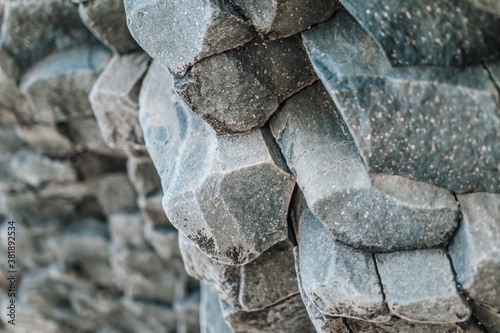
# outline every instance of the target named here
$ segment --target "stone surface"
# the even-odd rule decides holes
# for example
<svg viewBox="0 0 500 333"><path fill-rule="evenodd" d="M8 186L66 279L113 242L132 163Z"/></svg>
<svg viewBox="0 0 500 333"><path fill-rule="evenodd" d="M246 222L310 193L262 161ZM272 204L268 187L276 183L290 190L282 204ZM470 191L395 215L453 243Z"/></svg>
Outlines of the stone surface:
<svg viewBox="0 0 500 333"><path fill-rule="evenodd" d="M494 82L496 86L500 89L500 60L495 60L497 61L492 61L484 63L485 66Z"/></svg>
<svg viewBox="0 0 500 333"><path fill-rule="evenodd" d="M201 292L200 311L200 323L201 333L232 333L234 332L226 323L222 314L218 296L207 284L201 283L200 288Z"/></svg>
<svg viewBox="0 0 500 333"><path fill-rule="evenodd" d="M0 69L0 124L9 124L11 125L17 123L29 123L32 119L32 115L23 96L20 92L15 80L7 76L7 75L1 67Z"/></svg>
<svg viewBox="0 0 500 333"><path fill-rule="evenodd" d="M23 78L20 87L21 91L25 96L32 111L36 122L43 123L60 122L75 119L88 117L93 114L88 99L89 91L97 77L108 61L110 56L108 51L103 47L81 47L55 54L46 58L30 69Z"/></svg>
<svg viewBox="0 0 500 333"><path fill-rule="evenodd" d="M123 211L129 211L134 210L137 206L137 195L126 174L120 173L111 173L100 177L96 185L96 196L105 214L107 215ZM117 195L118 192L121 195Z"/></svg>
<svg viewBox="0 0 500 333"><path fill-rule="evenodd" d="M146 145L162 181L164 194L163 205L170 222L214 260L227 264L245 264L257 257L268 248L287 237L286 216L295 181L293 176L287 172L283 160L268 130L255 130L242 134L226 136L216 136L214 131L191 111L174 93L171 84L170 75L160 67L152 64L144 81L139 98L141 124L145 134Z"/></svg>
<svg viewBox="0 0 500 333"><path fill-rule="evenodd" d="M500 16L500 5L497 1L493 0L468 0L470 3L482 10L487 11L498 16Z"/></svg>
<svg viewBox="0 0 500 333"><path fill-rule="evenodd" d="M254 35L251 28L227 1L211 0L176 1L145 0L135 1L125 0L125 6L128 26L133 37L149 55L164 67L177 75L183 75L189 66L204 58L233 48L248 42Z"/></svg>
<svg viewBox="0 0 500 333"><path fill-rule="evenodd" d="M298 293L297 284L293 261L292 246L289 241L284 241L277 244L248 264L240 266L225 265L213 261L201 251L185 236L179 233L179 244L187 273L209 285L219 296L222 301L228 303L231 307L245 311L252 311L268 307Z"/></svg>
<svg viewBox="0 0 500 333"><path fill-rule="evenodd" d="M458 216L458 205L452 193L428 184L417 182L398 176L368 173L349 132L333 102L321 83L317 82L288 99L270 121L270 128L291 170L297 178L297 183L300 187L311 210L333 234L336 240L359 249L382 252L406 249L430 248L446 244L457 226Z"/></svg>
<svg viewBox="0 0 500 333"><path fill-rule="evenodd" d="M124 154L118 151L112 149L104 143L103 139L102 139L98 125L94 117L90 117L92 118L78 119L58 124L58 129L73 142L74 147L77 152L83 155L89 152L94 152L100 154L117 157L124 157Z"/></svg>
<svg viewBox="0 0 500 333"><path fill-rule="evenodd" d="M257 311L251 312L238 311L227 304L221 301L222 312L226 321L235 333L263 333L290 332L313 333L315 330L308 316L300 295L295 295L271 307Z"/></svg>
<svg viewBox="0 0 500 333"><path fill-rule="evenodd" d="M289 38L267 42L257 38L243 46L206 59L194 65L184 78L175 78L174 82L176 90L194 112L211 125L218 134L244 132L256 127L261 127L277 109L280 103L293 94L315 81L317 77L298 36L293 36Z"/></svg>
<svg viewBox="0 0 500 333"><path fill-rule="evenodd" d="M90 102L98 123L104 141L111 147L117 149L143 149L144 144L143 135L138 118L138 97L141 84L150 62L150 58L145 53L137 52L126 55L115 55L108 64L93 86L89 98Z"/></svg>
<svg viewBox="0 0 500 333"><path fill-rule="evenodd" d="M249 20L256 30L266 39L274 39L286 37L305 30L312 25L329 19L341 6L340 2L336 1L312 0L301 1L299 0L283 0L267 1L245 0L231 0L243 13Z"/></svg>
<svg viewBox="0 0 500 333"><path fill-rule="evenodd" d="M163 195L162 191L159 191L154 194L147 197L139 197L138 204L142 214L143 218L148 225L152 227L161 226L172 226L166 215L163 209L162 204L162 199Z"/></svg>
<svg viewBox="0 0 500 333"><path fill-rule="evenodd" d="M127 25L123 0L94 0L82 2L79 6L79 13L83 23L101 42L115 52L122 53L127 53L139 48L129 31Z"/></svg>
<svg viewBox="0 0 500 333"><path fill-rule="evenodd" d="M482 326L486 328L488 333L496 333L500 332L500 312L477 305L471 302L474 316L478 319Z"/></svg>
<svg viewBox="0 0 500 333"><path fill-rule="evenodd" d="M138 159L134 158L129 158L127 162L127 171L129 178L135 189L137 193L141 196L147 196L161 190L161 184L160 180L153 163L152 163L151 159L147 158Z"/></svg>
<svg viewBox="0 0 500 333"><path fill-rule="evenodd" d="M16 135L33 150L38 153L50 156L65 156L71 153L73 149L70 140L59 132L55 126L31 125L33 126L17 126L15 129Z"/></svg>
<svg viewBox="0 0 500 333"><path fill-rule="evenodd" d="M384 300L376 269L375 263L372 255L352 248L335 241L332 235L312 213L306 207L300 218L299 225L299 261L303 291L312 304L324 315L333 316L352 317L374 322L386 321L390 319Z"/></svg>
<svg viewBox="0 0 500 333"><path fill-rule="evenodd" d="M302 34L305 46L319 75L342 114L370 172L401 175L413 179L432 183L458 193L477 191L500 192L500 171L498 167L500 146L497 136L500 130L499 95L486 70L480 65L461 68L418 66L403 68L393 68L370 35L344 10L340 10L330 21L321 24Z"/></svg>
<svg viewBox="0 0 500 333"><path fill-rule="evenodd" d="M487 59L497 57L500 53L500 36L494 32L500 28L500 17L480 7L472 5L471 1L449 0L440 0L429 3L417 0L401 2L396 0L385 0L374 3L363 3L352 0L340 0L345 8L364 26L383 49L390 62L395 66L420 65L449 66L461 66Z"/></svg>
<svg viewBox="0 0 500 333"><path fill-rule="evenodd" d="M401 318L411 321L435 323L449 323L466 321L470 316L471 310L465 299L457 290L454 277L450 263L444 250L438 249L431 249L427 250L404 251L386 254L376 254L375 258L387 303L391 313Z"/></svg>
<svg viewBox="0 0 500 333"><path fill-rule="evenodd" d="M178 232L172 227L168 227L160 226L152 228L147 226L145 226L144 236L154 249L157 254L164 259L168 260L172 258L176 257L180 258L181 254L180 254L178 238Z"/></svg>
<svg viewBox="0 0 500 333"><path fill-rule="evenodd" d="M371 323L363 321L347 318L346 322L352 333L402 333L404 332L419 333L478 333L482 331L467 330L461 328L456 324L435 324L411 322L393 317L390 321L383 323Z"/></svg>
<svg viewBox="0 0 500 333"><path fill-rule="evenodd" d="M462 210L463 219L457 232L449 247L450 254L459 286L467 295L477 303L493 308L500 312L500 194L472 193L458 197Z"/></svg>

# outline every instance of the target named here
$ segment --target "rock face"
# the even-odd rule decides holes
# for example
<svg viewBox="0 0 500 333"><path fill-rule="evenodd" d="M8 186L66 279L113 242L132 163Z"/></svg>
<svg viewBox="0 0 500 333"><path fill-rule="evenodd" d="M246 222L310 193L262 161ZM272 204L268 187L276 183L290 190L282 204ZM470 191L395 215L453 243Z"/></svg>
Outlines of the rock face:
<svg viewBox="0 0 500 333"><path fill-rule="evenodd" d="M139 110L138 101L139 90L143 79L149 65L150 59L146 54L138 52L127 55L115 55L111 60L97 80L91 90L89 97L91 105L99 125L100 131L106 143L113 148L124 150L128 149L133 150L137 150L144 149L144 144L142 131L139 124L138 115Z"/></svg>
<svg viewBox="0 0 500 333"><path fill-rule="evenodd" d="M499 98L497 89L482 66L472 66L461 68L416 66L405 68L393 68L370 35L345 11L341 10L331 20L303 33L304 44L320 77L339 108L370 172L402 175L409 178L438 185L457 193L465 193L473 191L500 192L500 172L498 168L498 154L500 142L496 138L500 129Z"/></svg>
<svg viewBox="0 0 500 333"><path fill-rule="evenodd" d="M456 324L434 324L410 322L400 319L394 318L387 322L383 323L371 323L363 321L347 318L346 323L351 331L357 333L398 333L403 332L426 333L430 332L437 333L476 333L483 332L478 328L475 330L463 329Z"/></svg>
<svg viewBox="0 0 500 333"><path fill-rule="evenodd" d="M309 0L304 1L290 0L256 1L255 0L231 0L244 14L249 20L255 29L266 39L274 39L286 37L305 30L312 25L329 19L335 11L341 7L339 1Z"/></svg>
<svg viewBox="0 0 500 333"><path fill-rule="evenodd" d="M416 250L414 251L404 251L387 254L376 254L375 258L387 303L391 313L401 318L411 321L437 323L448 323L465 321L469 318L471 311L463 296L457 291L451 266L444 250Z"/></svg>
<svg viewBox="0 0 500 333"><path fill-rule="evenodd" d="M447 191L432 185L412 181L402 177L380 174L369 174L357 150L354 142L336 107L321 83L317 82L288 99L270 121L270 128L279 145L288 165L294 174L311 210L333 234L336 240L359 249L382 252L395 250L434 247L447 243L457 225L458 217L458 207L454 196Z"/></svg>
<svg viewBox="0 0 500 333"><path fill-rule="evenodd" d="M165 2L160 0L147 0L133 1L127 0L124 2L127 15L127 21L131 34L146 52L161 65L177 75L183 75L189 66L204 58L233 48L248 42L254 35L250 25L246 23L228 1L208 0L183 1L179 0Z"/></svg>
<svg viewBox="0 0 500 333"><path fill-rule="evenodd" d="M472 303L473 309L474 314L480 322L486 328L488 332L500 332L500 312L489 309Z"/></svg>
<svg viewBox="0 0 500 333"><path fill-rule="evenodd" d="M287 171L281 156L268 130L255 130L244 134L227 136L216 136L212 129L199 118L177 97L169 85L170 77L161 67L153 65L145 78L140 95L140 120L145 133L146 145L161 178L164 192L163 205L170 222L180 230L202 250L216 261L227 264L245 264L257 257L268 248L287 237L286 215L295 180Z"/></svg>
<svg viewBox="0 0 500 333"><path fill-rule="evenodd" d="M482 1L437 0L430 3L415 0L402 2L395 0L386 0L375 3L364 3L352 0L340 0L344 6L363 26L373 37L382 48L390 62L395 66L422 65L445 66L461 66L496 57L500 54L500 36L493 31L500 29L500 11L495 14L485 6L475 6L470 3Z"/></svg>
<svg viewBox="0 0 500 333"><path fill-rule="evenodd" d="M454 268L457 275L457 282L467 295L477 303L500 311L500 194L474 193L459 196L463 217L458 230L449 248Z"/></svg>
<svg viewBox="0 0 500 333"><path fill-rule="evenodd" d="M315 81L317 77L313 70L308 58L298 36L293 36L285 39L267 42L257 38L243 46L206 59L194 65L188 73L182 78L176 77L174 82L176 91L196 114L209 123L218 134L244 132L256 127L261 127L277 109L280 103L293 94Z"/></svg>
<svg viewBox="0 0 500 333"><path fill-rule="evenodd" d="M232 333L234 332L226 323L222 314L221 308L218 297L216 293L212 291L208 285L202 283L200 286L201 291L200 312L200 319L201 333Z"/></svg>

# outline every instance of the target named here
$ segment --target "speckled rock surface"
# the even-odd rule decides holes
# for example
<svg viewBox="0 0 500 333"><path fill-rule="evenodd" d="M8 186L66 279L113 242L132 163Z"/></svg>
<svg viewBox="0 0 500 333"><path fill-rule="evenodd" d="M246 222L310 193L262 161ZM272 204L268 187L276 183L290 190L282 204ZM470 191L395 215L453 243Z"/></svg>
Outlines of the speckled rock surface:
<svg viewBox="0 0 500 333"><path fill-rule="evenodd" d="M474 316L476 316L480 323L486 328L488 333L491 332L500 332L500 312L477 305L472 302L471 304L473 309Z"/></svg>
<svg viewBox="0 0 500 333"><path fill-rule="evenodd" d="M175 89L194 112L211 125L218 134L244 132L256 127L262 127L271 115L285 99L313 82L317 79L306 53L298 36L293 36L289 38L266 42L258 37L245 45L201 61L192 67L185 77L175 79Z"/></svg>
<svg viewBox="0 0 500 333"><path fill-rule="evenodd" d="M387 322L383 323L371 323L353 319L347 317L346 322L352 333L401 333L405 332L420 333L426 333L430 332L435 333L478 333L483 332L475 324L471 323L469 328L463 328L456 324L434 324L410 322L405 320L394 318Z"/></svg>
<svg viewBox="0 0 500 333"><path fill-rule="evenodd" d="M498 166L500 142L496 139L500 130L499 97L498 91L483 67L478 65L461 68L419 66L404 68L393 68L370 35L344 10L340 10L331 20L303 33L304 44L320 77L342 114L370 172L396 174L437 185L458 193L465 193L473 191L500 192L500 173Z"/></svg>
<svg viewBox="0 0 500 333"><path fill-rule="evenodd" d="M465 299L457 290L450 262L444 250L432 249L428 250L402 251L394 253L375 255L376 262L387 304L391 313L401 318L411 321L437 323L448 323L465 321L470 318L471 310Z"/></svg>

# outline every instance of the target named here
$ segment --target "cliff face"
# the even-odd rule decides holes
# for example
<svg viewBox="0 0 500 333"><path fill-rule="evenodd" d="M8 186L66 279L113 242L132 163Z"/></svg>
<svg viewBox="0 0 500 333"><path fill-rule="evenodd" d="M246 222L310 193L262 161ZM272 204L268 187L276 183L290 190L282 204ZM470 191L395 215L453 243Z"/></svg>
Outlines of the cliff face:
<svg viewBox="0 0 500 333"><path fill-rule="evenodd" d="M15 225L16 298L9 295L9 280L1 281L3 330L14 331L7 306L15 298L17 332L284 332L500 332L500 60L500 12L493 2L441 0L436 2L383 0L371 3L358 1L146 0L0 0L3 15L0 46L0 213L3 223L1 271L9 272L9 226Z"/></svg>

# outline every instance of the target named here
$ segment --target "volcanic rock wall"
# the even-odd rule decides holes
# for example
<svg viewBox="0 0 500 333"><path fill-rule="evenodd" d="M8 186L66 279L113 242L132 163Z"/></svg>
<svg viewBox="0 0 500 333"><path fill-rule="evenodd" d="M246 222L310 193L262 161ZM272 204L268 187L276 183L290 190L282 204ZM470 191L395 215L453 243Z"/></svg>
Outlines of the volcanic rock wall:
<svg viewBox="0 0 500 333"><path fill-rule="evenodd" d="M139 0L80 0L78 7L65 0L5 0L0 60L1 74L2 154L4 215L19 222L25 235L19 256L24 262L19 294L28 319L22 321L25 330L119 332L351 332L500 332L500 61L500 9L494 2L473 0L406 1L382 0L366 3L361 1ZM189 275L203 282L199 293L196 282L185 275L179 257Z"/></svg>

